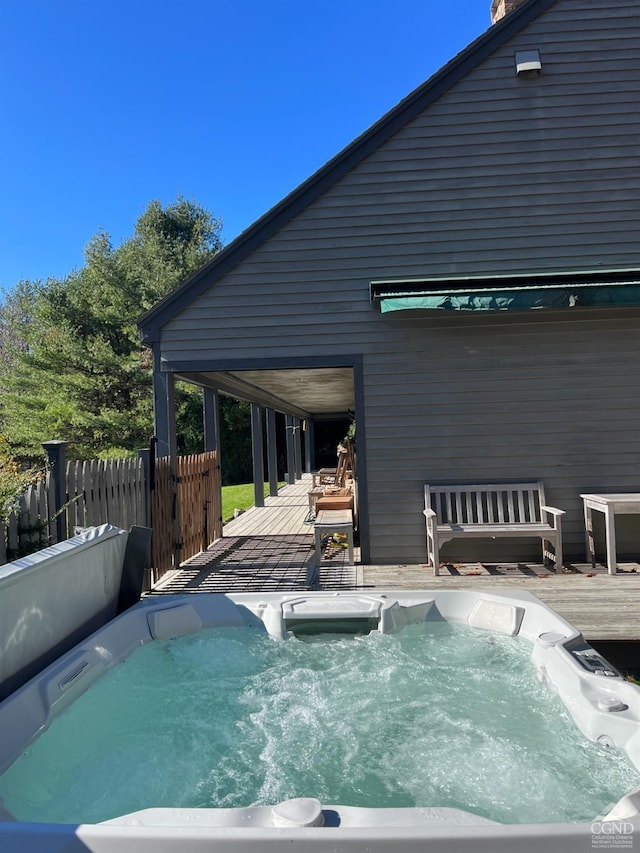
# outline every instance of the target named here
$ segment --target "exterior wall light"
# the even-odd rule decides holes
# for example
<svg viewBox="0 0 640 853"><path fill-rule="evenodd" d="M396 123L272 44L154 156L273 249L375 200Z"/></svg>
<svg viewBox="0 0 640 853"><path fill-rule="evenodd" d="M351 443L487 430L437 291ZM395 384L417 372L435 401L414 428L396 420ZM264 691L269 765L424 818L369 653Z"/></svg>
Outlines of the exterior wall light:
<svg viewBox="0 0 640 853"><path fill-rule="evenodd" d="M542 67L539 50L535 49L530 50L515 51L515 58L516 74L519 76L537 76L541 71Z"/></svg>

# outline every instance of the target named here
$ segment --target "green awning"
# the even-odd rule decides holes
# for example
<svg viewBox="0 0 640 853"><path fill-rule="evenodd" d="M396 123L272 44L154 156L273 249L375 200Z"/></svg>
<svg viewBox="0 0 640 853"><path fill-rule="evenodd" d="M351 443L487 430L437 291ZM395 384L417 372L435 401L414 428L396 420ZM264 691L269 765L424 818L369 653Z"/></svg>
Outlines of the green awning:
<svg viewBox="0 0 640 853"><path fill-rule="evenodd" d="M387 290L381 288L374 298L380 302L380 312L420 309L447 311L529 311L544 308L571 308L582 306L640 305L640 279L635 281L589 284L506 287L460 288L437 289L421 287Z"/></svg>

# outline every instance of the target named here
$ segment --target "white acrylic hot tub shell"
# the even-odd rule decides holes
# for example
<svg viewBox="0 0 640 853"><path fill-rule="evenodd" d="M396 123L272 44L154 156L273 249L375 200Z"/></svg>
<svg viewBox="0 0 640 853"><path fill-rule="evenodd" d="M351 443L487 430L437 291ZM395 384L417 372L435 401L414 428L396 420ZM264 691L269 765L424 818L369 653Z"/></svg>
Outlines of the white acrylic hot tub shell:
<svg viewBox="0 0 640 853"><path fill-rule="evenodd" d="M441 619L523 637L532 643L532 658L539 672L558 693L580 729L591 739L602 738L625 749L633 763L640 768L640 690L616 674L606 675L590 671L579 662L587 657L590 668L606 669L606 663L586 647L580 633L532 595L523 592L493 593L446 591L281 594L277 593L211 594L147 597L42 672L0 705L0 769L1 773L49 721L80 694L107 668L124 659L136 647L148 641L198 631L204 627L255 624L259 618L273 637L285 636L288 620L339 619L357 618L377 620L381 631L395 631L412 622ZM516 850L520 853L537 850L585 851L619 839L628 846L640 832L640 796L633 794L620 802L606 823L547 825L500 825L455 808L367 809L318 802L307 798L273 806L241 809L149 809L100 824L76 826L22 823L10 820L0 824L0 852L96 851L222 851L339 850L350 851L427 850L485 851Z"/></svg>

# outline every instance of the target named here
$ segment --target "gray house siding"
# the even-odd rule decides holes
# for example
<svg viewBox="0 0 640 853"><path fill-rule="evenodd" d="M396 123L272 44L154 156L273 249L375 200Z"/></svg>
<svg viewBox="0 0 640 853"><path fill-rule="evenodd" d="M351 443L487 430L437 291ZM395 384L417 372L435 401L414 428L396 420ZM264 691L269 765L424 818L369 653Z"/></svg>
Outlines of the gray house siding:
<svg viewBox="0 0 640 853"><path fill-rule="evenodd" d="M430 315L420 312L381 316L369 302L370 279L639 267L640 115L638 111L640 7L630 0L614 3L603 18L601 0L559 0L446 92L421 115L411 121L162 327L159 341L166 364L200 360L204 369L224 359L306 358L361 353L363 364L371 560L378 563L421 562L425 557L421 496L422 482L542 478L547 485L549 502L567 510L565 549L570 559L583 553L583 527L578 496L581 491L637 489L639 383L639 310L572 309L526 314L471 316ZM536 79L515 76L514 50L539 48L544 72Z"/></svg>
<svg viewBox="0 0 640 853"><path fill-rule="evenodd" d="M367 404L377 415L367 418L367 446L372 552L380 563L415 561L415 554L424 553L424 524L421 517L423 482L461 482L544 479L549 502L567 510L565 542L568 557L584 559L584 533L579 496L580 492L637 490L640 444L634 422L640 390L640 347L637 334L640 313L594 312L584 310L579 318L567 319L566 312L554 312L545 323L537 316L531 322L500 316L493 322L477 317L455 318L446 324L400 318L396 322L413 344L410 350L366 358ZM443 556L513 557L513 547L493 542L490 547L448 547ZM400 413L388 405L390 399L404 401ZM533 549L516 549L522 557L536 553Z"/></svg>

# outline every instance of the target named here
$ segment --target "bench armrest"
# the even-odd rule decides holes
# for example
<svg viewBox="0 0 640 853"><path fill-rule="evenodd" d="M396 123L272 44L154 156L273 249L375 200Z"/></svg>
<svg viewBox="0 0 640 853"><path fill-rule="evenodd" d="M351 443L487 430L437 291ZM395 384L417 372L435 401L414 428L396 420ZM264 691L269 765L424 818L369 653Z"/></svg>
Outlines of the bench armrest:
<svg viewBox="0 0 640 853"><path fill-rule="evenodd" d="M566 514L566 511L561 510L553 507L541 505L541 511L547 512L555 516L560 516Z"/></svg>
<svg viewBox="0 0 640 853"><path fill-rule="evenodd" d="M547 513L553 516L553 525L554 529L560 531L562 522L561 518L565 513L566 515L565 511L552 507L541 505L540 509L542 513Z"/></svg>
<svg viewBox="0 0 640 853"><path fill-rule="evenodd" d="M436 518L436 513L433 509L429 508L423 509L423 513L427 519L432 518Z"/></svg>

